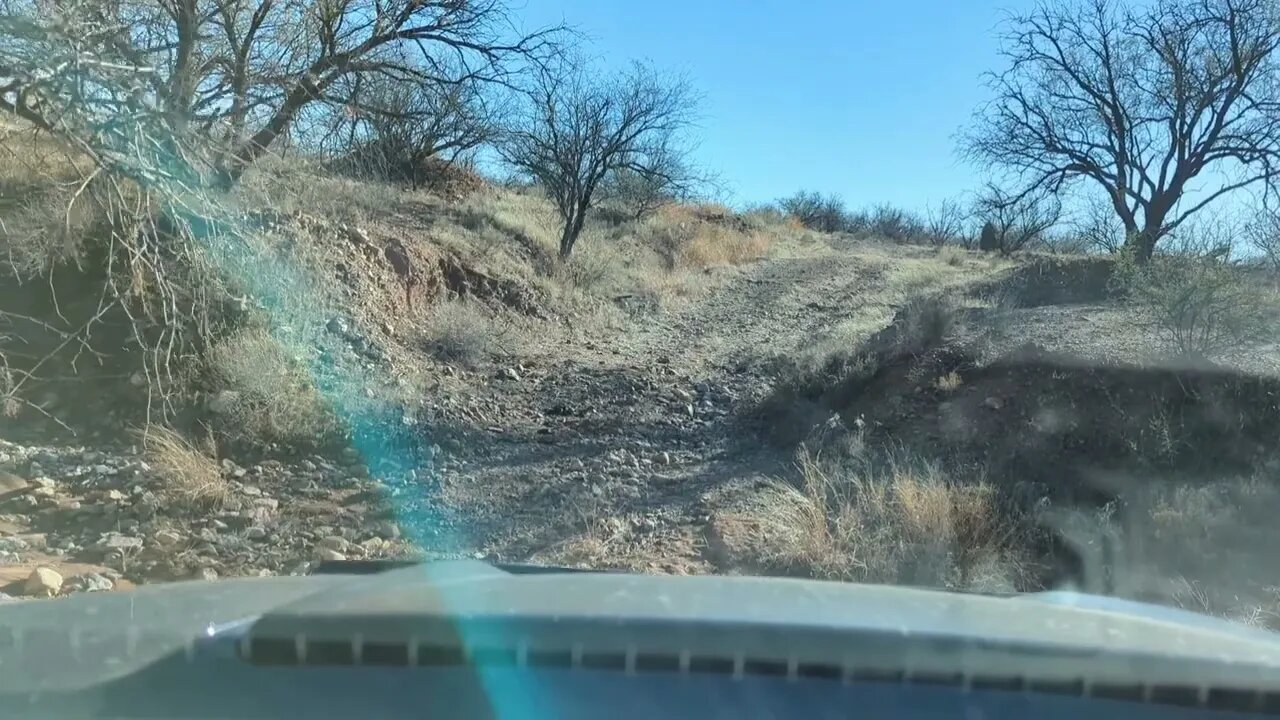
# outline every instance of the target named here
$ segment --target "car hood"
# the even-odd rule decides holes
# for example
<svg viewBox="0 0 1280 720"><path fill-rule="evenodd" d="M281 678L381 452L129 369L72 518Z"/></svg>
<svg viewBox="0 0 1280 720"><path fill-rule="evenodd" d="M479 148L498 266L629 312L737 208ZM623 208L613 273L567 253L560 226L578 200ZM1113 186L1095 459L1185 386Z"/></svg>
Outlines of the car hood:
<svg viewBox="0 0 1280 720"><path fill-rule="evenodd" d="M0 692L80 688L131 673L166 656L197 653L202 644L225 639L251 654L257 642L303 648L299 638L328 643L421 641L437 644L479 644L491 649L518 642L522 654L531 648L613 648L692 655L725 653L775 659L784 663L860 663L897 672L964 673L977 666L987 674L1036 673L1074 677L1085 671L1165 683L1230 681L1280 683L1280 635L1186 612L1147 604L1073 593L994 597L886 586L771 578L650 576L607 573L513 574L475 561L415 565L377 574L233 579L145 586L129 592L84 594L55 600L11 602L0 607Z"/></svg>

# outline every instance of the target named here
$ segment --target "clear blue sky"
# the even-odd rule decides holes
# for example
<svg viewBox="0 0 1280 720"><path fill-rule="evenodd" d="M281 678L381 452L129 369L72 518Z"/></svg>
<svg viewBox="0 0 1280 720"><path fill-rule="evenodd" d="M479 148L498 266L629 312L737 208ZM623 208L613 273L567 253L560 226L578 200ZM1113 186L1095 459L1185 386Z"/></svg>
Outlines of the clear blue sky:
<svg viewBox="0 0 1280 720"><path fill-rule="evenodd" d="M723 177L735 203L771 200L803 188L839 193L851 207L885 201L913 208L975 188L984 177L955 156L955 135L986 95L980 74L998 66L996 29L1004 10L1029 8L1033 0L917 0L913 2L846 0L530 0L517 12L530 27L564 20L590 37L590 52L611 67L636 59L650 60L657 68L684 72L705 96L697 160Z"/></svg>

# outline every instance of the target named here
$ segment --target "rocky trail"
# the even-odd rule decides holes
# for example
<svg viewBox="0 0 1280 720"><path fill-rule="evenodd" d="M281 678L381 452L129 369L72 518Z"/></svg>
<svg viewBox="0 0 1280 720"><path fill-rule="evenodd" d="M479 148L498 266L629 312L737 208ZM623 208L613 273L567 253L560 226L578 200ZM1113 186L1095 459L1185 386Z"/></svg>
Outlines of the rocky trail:
<svg viewBox="0 0 1280 720"><path fill-rule="evenodd" d="M435 467L420 475L421 487L390 488L369 475L358 454L249 462L221 461L229 492L216 507L186 507L166 498L166 477L148 465L137 447L44 446L0 441L0 591L7 595L47 596L158 581L304 572L315 561L427 554L628 567L664 572L729 571L705 547L710 516L734 490L785 473L791 458L762 444L742 411L766 391L770 381L763 361L772 353L790 353L851 313L882 278L864 256L824 249L709 272L706 292L669 311L638 315L616 332L479 372L450 370L450 382L427 392L412 423L437 453Z"/></svg>
<svg viewBox="0 0 1280 720"><path fill-rule="evenodd" d="M567 351L566 356L501 370L476 392L475 403L494 408L489 427L453 432L444 443L443 499L459 512L457 525L479 554L510 560L572 561L676 572L727 570L706 549L707 526L719 498L785 472L792 458L762 444L742 412L767 389L769 380L762 362L769 354L794 352L830 326L856 312L858 298L883 281L863 257L850 253L825 253L815 257L778 257L745 267L725 270L715 290L677 310L641 318L633 330Z"/></svg>

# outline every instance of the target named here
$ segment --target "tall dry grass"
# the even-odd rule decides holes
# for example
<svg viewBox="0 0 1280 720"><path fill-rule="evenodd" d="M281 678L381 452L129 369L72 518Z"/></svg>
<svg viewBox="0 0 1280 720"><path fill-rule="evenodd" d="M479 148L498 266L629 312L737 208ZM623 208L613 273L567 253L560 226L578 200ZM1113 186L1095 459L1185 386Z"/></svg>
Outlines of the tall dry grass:
<svg viewBox="0 0 1280 720"><path fill-rule="evenodd" d="M170 502L193 509L214 509L222 507L230 497L230 489L216 460L210 452L201 448L170 428L155 426L140 433L146 460L163 481L162 492Z"/></svg>
<svg viewBox="0 0 1280 720"><path fill-rule="evenodd" d="M799 454L799 484L776 482L771 488L758 521L764 541L765 563L824 578L975 590L1012 589L1023 565L1016 549L1016 528L998 512L995 490L985 483L961 483L946 477L935 464L893 458L878 468L866 461L827 463L804 449Z"/></svg>
<svg viewBox="0 0 1280 720"><path fill-rule="evenodd" d="M670 271L680 267L704 268L717 266L746 264L766 256L778 238L777 232L771 228L754 225L740 219L727 207L711 205L673 205L662 208L635 230L661 256Z"/></svg>

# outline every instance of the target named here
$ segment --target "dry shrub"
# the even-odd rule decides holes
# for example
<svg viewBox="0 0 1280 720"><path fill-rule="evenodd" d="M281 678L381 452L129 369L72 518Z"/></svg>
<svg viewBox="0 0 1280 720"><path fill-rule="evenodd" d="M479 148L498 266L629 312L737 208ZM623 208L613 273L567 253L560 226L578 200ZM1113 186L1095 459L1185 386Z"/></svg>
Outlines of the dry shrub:
<svg viewBox="0 0 1280 720"><path fill-rule="evenodd" d="M591 514L581 513L582 531L570 536L544 551L541 559L557 565L595 569L624 566L630 543L631 528L624 518L593 511Z"/></svg>
<svg viewBox="0 0 1280 720"><path fill-rule="evenodd" d="M1184 356L1200 358L1226 356L1246 350L1274 333L1277 304L1274 293L1235 267L1220 259L1205 257L1156 256L1143 267L1121 270L1120 274L1128 280L1130 295L1149 311L1155 328L1161 333L1172 350Z"/></svg>
<svg viewBox="0 0 1280 720"><path fill-rule="evenodd" d="M586 291L608 291L617 289L624 260L620 251L604 237L583 238L586 242L580 243L572 256L568 260L557 263L555 276L575 288Z"/></svg>
<svg viewBox="0 0 1280 720"><path fill-rule="evenodd" d="M951 267L960 267L964 262L966 254L963 249L950 245L938 246L937 254L937 258L942 262Z"/></svg>
<svg viewBox="0 0 1280 720"><path fill-rule="evenodd" d="M890 461L878 471L866 462L856 462L844 467L833 466L802 450L799 457L800 486L779 482L772 487L760 525L769 564L825 578L968 589L1012 588L1021 564L1011 541L1016 534L1013 525L999 513L993 488L983 483L968 484L951 481L933 464Z"/></svg>
<svg viewBox="0 0 1280 720"><path fill-rule="evenodd" d="M959 373L953 370L936 378L934 385L938 390L945 392L952 392L961 387L963 381Z"/></svg>
<svg viewBox="0 0 1280 720"><path fill-rule="evenodd" d="M85 184L93 164L86 158L75 156L47 135L31 128L5 122L0 124L0 246L4 263L21 278L41 274L59 262L81 260L92 231L104 213Z"/></svg>
<svg viewBox="0 0 1280 720"><path fill-rule="evenodd" d="M392 184L339 176L325 169L320 161L300 156L283 157L274 154L257 161L237 186L234 194L245 207L257 208L268 207L287 216L296 213L322 216L337 222L364 224L371 218L383 217L403 202L404 192Z"/></svg>
<svg viewBox="0 0 1280 720"><path fill-rule="evenodd" d="M299 446L307 446L325 441L336 428L335 419L311 381L310 375L264 328L249 327L214 344L206 355L207 369L216 388L231 395L221 394L224 399L219 408L222 429L236 439L259 443L279 442Z"/></svg>
<svg viewBox="0 0 1280 720"><path fill-rule="evenodd" d="M441 302L433 307L424 329L428 346L437 358L445 361L474 365L487 358L494 352L497 331L493 318L487 308L474 300L458 299Z"/></svg>
<svg viewBox="0 0 1280 720"><path fill-rule="evenodd" d="M920 354L941 346L957 334L963 322L962 301L955 296L945 293L915 295L909 298L898 311L884 338L890 342L889 355Z"/></svg>
<svg viewBox="0 0 1280 720"><path fill-rule="evenodd" d="M776 233L754 227L722 206L671 205L663 208L636 231L663 259L667 268L688 267L700 268L749 263L766 255L776 239Z"/></svg>
<svg viewBox="0 0 1280 720"><path fill-rule="evenodd" d="M164 480L163 491L169 501L193 508L218 508L225 504L229 496L229 487L215 458L170 428L156 426L140 433L147 462Z"/></svg>

